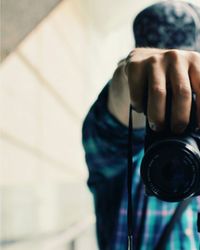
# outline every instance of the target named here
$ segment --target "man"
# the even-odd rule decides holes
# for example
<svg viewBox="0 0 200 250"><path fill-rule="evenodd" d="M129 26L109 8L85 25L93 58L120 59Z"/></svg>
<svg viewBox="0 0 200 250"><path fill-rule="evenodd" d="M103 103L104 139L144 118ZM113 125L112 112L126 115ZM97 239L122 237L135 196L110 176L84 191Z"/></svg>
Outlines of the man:
<svg viewBox="0 0 200 250"><path fill-rule="evenodd" d="M191 92L196 93L196 99L198 124L200 128L200 54L196 51L200 51L200 13L197 8L189 4L177 1L165 1L149 7L143 11L136 17L133 28L137 47L129 55L126 60L121 61L114 73L113 77L105 87L90 110L84 122L83 129L83 143L86 154L86 159L89 170L89 177L88 184L94 196L95 208L97 220L97 235L100 250L127 250L127 207L126 170L127 166L128 118L129 105L131 102L135 111L133 115L134 122L133 137L133 160L134 170L132 195L133 203L133 212L134 242L135 250L153 250L176 209L178 204L160 201L154 197L145 197L145 191L140 176L140 166L143 155L144 137L144 117L142 113L144 109L144 96L148 94L147 113L150 127L156 131L162 130L165 123L166 94L169 87L172 91L171 130L175 133L179 134L183 132L189 121L191 106ZM197 250L199 242L196 224L199 199L194 198L181 217L176 223L166 248L172 250ZM141 215L144 208L144 199L148 199L145 209L145 218Z"/></svg>

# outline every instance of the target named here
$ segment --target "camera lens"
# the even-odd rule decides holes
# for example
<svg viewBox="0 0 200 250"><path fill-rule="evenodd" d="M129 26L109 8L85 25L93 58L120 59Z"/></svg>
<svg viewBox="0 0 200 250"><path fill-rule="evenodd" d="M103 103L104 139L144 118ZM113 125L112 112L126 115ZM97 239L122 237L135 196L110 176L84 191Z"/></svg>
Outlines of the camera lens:
<svg viewBox="0 0 200 250"><path fill-rule="evenodd" d="M149 175L151 181L160 192L165 192L171 194L177 194L177 195L183 191L184 190L188 190L194 181L193 179L194 177L194 168L193 168L191 160L184 156L184 159L177 159L177 154L175 155L169 155L169 152L160 152L160 153L159 157L155 160L154 165L149 168Z"/></svg>
<svg viewBox="0 0 200 250"><path fill-rule="evenodd" d="M145 185L148 190L159 198L159 199L167 201L179 201L188 197L192 196L198 188L198 181L200 174L199 155L195 147L183 141L176 140L170 139L172 140L164 140L160 142L154 144L148 149L142 162L141 171L141 175L143 179Z"/></svg>
<svg viewBox="0 0 200 250"><path fill-rule="evenodd" d="M188 188L192 182L193 174L193 168L191 167L189 162L180 160L175 158L175 159L170 160L161 166L161 177L163 185L163 187L166 191L168 190L175 193L176 192L180 192Z"/></svg>

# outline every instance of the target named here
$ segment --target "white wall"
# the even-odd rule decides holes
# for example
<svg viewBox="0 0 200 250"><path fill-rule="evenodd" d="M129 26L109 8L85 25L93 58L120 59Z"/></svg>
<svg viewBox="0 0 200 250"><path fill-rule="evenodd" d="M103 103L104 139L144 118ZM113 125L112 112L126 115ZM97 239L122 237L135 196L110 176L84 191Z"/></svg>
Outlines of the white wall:
<svg viewBox="0 0 200 250"><path fill-rule="evenodd" d="M131 30L131 23L134 15L145 6L156 1L146 0L140 1L120 0L116 1L72 0L66 0L61 3L25 40L16 51L7 58L1 66L0 103L0 158L1 166L0 189L2 197L1 214L1 240L35 239L35 244L40 236L52 235L68 228L74 223L81 220L92 213L92 203L91 196L86 187L87 172L81 142L81 127L83 119L89 107L107 80L111 77L118 60L126 56L134 45ZM94 241L89 240L80 250L95 250ZM33 250L45 250L39 245L32 245ZM3 248L11 250L18 249L11 245ZM28 249L26 245L22 248L21 244L20 250Z"/></svg>
<svg viewBox="0 0 200 250"><path fill-rule="evenodd" d="M33 31L14 53L6 59L1 66L0 105L1 120L0 124L1 132L1 174L2 214L1 241L28 239L35 240L34 250L43 249L36 243L41 235L47 236L65 230L75 223L77 223L92 213L92 200L86 185L87 173L81 142L81 126L84 115L82 110L86 111L84 91L87 74L87 64L80 58L84 58L87 51L82 49L87 43L87 26L86 19L77 13L73 1L65 1ZM20 250L27 249L26 245L22 248L21 244ZM76 46L74 41L79 41Z"/></svg>

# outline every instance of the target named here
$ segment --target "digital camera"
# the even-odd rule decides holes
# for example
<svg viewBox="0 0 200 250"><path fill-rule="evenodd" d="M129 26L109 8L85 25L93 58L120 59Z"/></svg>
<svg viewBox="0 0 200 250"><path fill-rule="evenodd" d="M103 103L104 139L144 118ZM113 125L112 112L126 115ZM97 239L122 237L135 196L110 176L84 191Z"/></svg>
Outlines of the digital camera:
<svg viewBox="0 0 200 250"><path fill-rule="evenodd" d="M185 131L180 135L173 134L170 129L170 114L171 106L170 108L171 99L169 95L167 99L166 119L166 128L161 132L155 132L151 130L148 124L148 119L146 124L145 151L141 166L141 174L146 190L147 195L155 196L159 199L164 201L173 202L181 201L190 197L200 195L200 131L197 127L197 123L195 98L193 94L192 105L189 124Z"/></svg>

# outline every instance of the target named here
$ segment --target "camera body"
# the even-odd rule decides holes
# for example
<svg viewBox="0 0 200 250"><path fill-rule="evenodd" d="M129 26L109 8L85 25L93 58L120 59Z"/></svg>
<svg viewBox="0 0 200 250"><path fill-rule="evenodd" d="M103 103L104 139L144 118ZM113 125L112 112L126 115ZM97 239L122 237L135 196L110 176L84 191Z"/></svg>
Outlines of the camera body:
<svg viewBox="0 0 200 250"><path fill-rule="evenodd" d="M170 122L171 98L169 95L167 99L166 120L166 124L165 129L161 132L155 132L150 128L147 119L146 125L145 148L145 154L142 161L141 168L141 176L146 189L147 195L156 196L158 199L170 202L176 202L181 201L190 197L200 195L200 130L197 130L197 124L195 102L195 97L192 98L192 105L189 124L185 131L180 135L173 134L170 129Z"/></svg>

